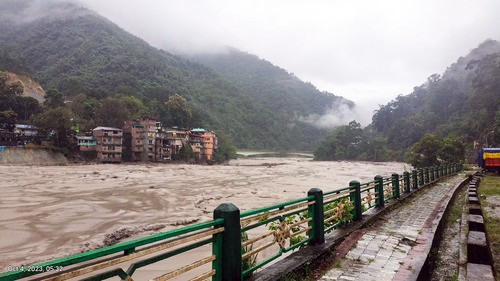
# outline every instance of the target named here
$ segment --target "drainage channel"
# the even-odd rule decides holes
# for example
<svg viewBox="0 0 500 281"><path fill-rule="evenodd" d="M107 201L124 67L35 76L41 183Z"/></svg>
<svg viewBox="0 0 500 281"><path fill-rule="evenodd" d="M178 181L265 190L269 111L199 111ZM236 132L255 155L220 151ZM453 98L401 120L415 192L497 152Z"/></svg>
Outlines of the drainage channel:
<svg viewBox="0 0 500 281"><path fill-rule="evenodd" d="M467 251L466 255L467 259L466 273L460 270L460 276L461 280L474 281L494 281L495 279L493 274L492 261L492 256L488 244L483 215L477 193L477 189L479 188L481 177L477 173L469 184L468 191L468 222L467 245Z"/></svg>
<svg viewBox="0 0 500 281"><path fill-rule="evenodd" d="M418 280L427 281L443 281L458 280L459 270L459 263L460 251L462 243L461 231L462 223L465 219L461 217L466 210L467 190L467 185L470 180L458 189L449 203L446 211L442 220L442 226L437 229L432 247L427 261L427 265L420 274Z"/></svg>

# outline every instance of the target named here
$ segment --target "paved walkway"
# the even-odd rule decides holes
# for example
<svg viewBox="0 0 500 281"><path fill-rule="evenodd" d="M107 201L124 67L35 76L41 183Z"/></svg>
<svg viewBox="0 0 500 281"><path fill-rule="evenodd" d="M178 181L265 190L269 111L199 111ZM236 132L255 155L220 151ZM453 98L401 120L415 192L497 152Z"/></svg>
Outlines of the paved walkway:
<svg viewBox="0 0 500 281"><path fill-rule="evenodd" d="M454 176L418 194L402 206L381 217L376 226L362 230L362 234L356 232L351 235L362 236L352 247L340 263L335 264L333 268L326 272L320 280L359 280L366 281L375 280L379 281L386 280L409 280L411 275L415 277L415 269L421 268L427 254L430 249L434 235L433 228L436 224L436 219L442 216L447 202L457 185L463 180L463 176Z"/></svg>

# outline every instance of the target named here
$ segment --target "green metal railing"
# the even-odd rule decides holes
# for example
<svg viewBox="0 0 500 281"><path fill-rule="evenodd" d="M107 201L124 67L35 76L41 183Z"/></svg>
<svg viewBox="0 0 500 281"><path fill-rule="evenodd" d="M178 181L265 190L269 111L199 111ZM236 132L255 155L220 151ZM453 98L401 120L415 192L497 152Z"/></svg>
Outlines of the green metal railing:
<svg viewBox="0 0 500 281"><path fill-rule="evenodd" d="M212 269L190 280L204 280L212 276L212 280L241 280L286 253L307 245L317 245L325 242L325 234L352 221L360 220L364 213L374 208L382 208L390 201L400 199L403 195L432 183L445 176L459 172L463 169L462 164L426 168L400 174L394 173L389 177L375 176L373 181L362 183L351 181L347 187L324 193L321 189L311 188L306 197L262 208L241 213L237 207L229 203L222 204L214 210L214 220L189 226L67 257L35 265L10 268L8 272L0 274L0 281L14 280L39 274L42 280L64 280L99 272L82 280L103 280L117 276L124 280L131 280L136 270L149 265L206 245L212 244L212 255L159 276L152 280L167 280L204 265L211 264ZM123 270L119 264L134 261L127 270ZM258 258L261 252L263 257Z"/></svg>

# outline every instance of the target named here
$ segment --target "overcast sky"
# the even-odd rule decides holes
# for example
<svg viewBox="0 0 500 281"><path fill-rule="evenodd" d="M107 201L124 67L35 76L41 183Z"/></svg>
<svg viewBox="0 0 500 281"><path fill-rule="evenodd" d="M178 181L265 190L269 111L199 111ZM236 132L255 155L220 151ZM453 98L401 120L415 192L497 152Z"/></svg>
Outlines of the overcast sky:
<svg viewBox="0 0 500 281"><path fill-rule="evenodd" d="M399 94L410 94L414 86L422 84L432 73L442 73L447 67L487 38L500 40L500 1L496 0L431 0L407 1L402 0L386 1L294 1L250 0L246 1L228 0L80 0L87 6L156 47L173 52L214 52L225 46L231 46L256 55L292 72L302 80L311 82L319 89L345 97L369 109L378 108L377 104L385 104Z"/></svg>

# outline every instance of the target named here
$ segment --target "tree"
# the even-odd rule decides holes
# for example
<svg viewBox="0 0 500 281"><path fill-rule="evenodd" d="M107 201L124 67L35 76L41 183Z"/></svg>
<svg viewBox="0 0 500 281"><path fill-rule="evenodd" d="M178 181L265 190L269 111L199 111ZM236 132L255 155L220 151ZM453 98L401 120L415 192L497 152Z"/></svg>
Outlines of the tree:
<svg viewBox="0 0 500 281"><path fill-rule="evenodd" d="M316 160L355 160L361 152L363 137L363 130L360 124L355 121L352 121L347 125L337 127L333 134L317 148L314 154Z"/></svg>
<svg viewBox="0 0 500 281"><path fill-rule="evenodd" d="M58 107L49 109L42 113L35 116L34 121L35 125L40 129L49 133L54 133L54 142L56 146L61 147L69 147L68 137L71 133L71 120L73 116L71 112L68 108L62 107Z"/></svg>
<svg viewBox="0 0 500 281"><path fill-rule="evenodd" d="M189 127L192 116L193 116L191 110L187 105L186 99L177 94L173 96L170 96L168 100L165 104L166 108L167 106L168 113L171 117L172 125L182 127L180 128L185 128Z"/></svg>
<svg viewBox="0 0 500 281"><path fill-rule="evenodd" d="M96 117L98 124L105 126L116 127L121 128L125 121L129 119L129 114L128 110L125 105L122 101L116 98L107 98L102 101L101 107L96 111Z"/></svg>
<svg viewBox="0 0 500 281"><path fill-rule="evenodd" d="M441 148L441 142L435 135L427 133L429 134L424 135L421 140L415 143L411 148L410 152L409 161L413 166L417 168L435 166L439 165L438 153Z"/></svg>
<svg viewBox="0 0 500 281"><path fill-rule="evenodd" d="M17 122L17 118L18 116L16 112L11 109L7 109L9 110L1 111L0 112L0 127L9 131L13 131L15 127L15 123Z"/></svg>
<svg viewBox="0 0 500 281"><path fill-rule="evenodd" d="M417 168L435 166L445 164L459 163L464 161L465 157L465 145L461 140L453 136L449 136L443 139L440 139L434 135L430 134L426 134L421 140L417 142L411 147L411 151L409 157L409 161L413 166Z"/></svg>
<svg viewBox="0 0 500 281"><path fill-rule="evenodd" d="M193 156L193 151L191 146L189 143L185 143L181 148L179 151L179 155L180 159L187 161L191 159Z"/></svg>
<svg viewBox="0 0 500 281"><path fill-rule="evenodd" d="M142 101L137 98L133 96L120 96L118 98L128 111L129 119L136 119L140 117L146 113L146 109Z"/></svg>
<svg viewBox="0 0 500 281"><path fill-rule="evenodd" d="M37 100L31 97L16 97L14 100L14 104L13 108L19 116L20 121L21 120L28 121L32 116L42 112L42 108Z"/></svg>
<svg viewBox="0 0 500 281"><path fill-rule="evenodd" d="M440 149L438 152L439 159L445 164L462 163L465 159L465 146L463 142L459 138L452 136L448 136L442 140Z"/></svg>
<svg viewBox="0 0 500 281"><path fill-rule="evenodd" d="M217 132L218 144L218 149L215 150L213 155L213 159L216 163L220 164L230 160L231 159L235 159L236 157L236 148L231 138L222 133Z"/></svg>
<svg viewBox="0 0 500 281"><path fill-rule="evenodd" d="M62 93L55 89L51 89L47 91L45 97L44 105L50 108L55 108L64 106L64 98Z"/></svg>

